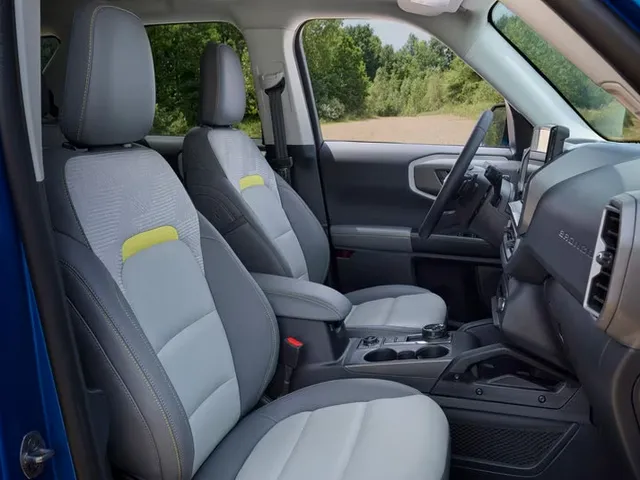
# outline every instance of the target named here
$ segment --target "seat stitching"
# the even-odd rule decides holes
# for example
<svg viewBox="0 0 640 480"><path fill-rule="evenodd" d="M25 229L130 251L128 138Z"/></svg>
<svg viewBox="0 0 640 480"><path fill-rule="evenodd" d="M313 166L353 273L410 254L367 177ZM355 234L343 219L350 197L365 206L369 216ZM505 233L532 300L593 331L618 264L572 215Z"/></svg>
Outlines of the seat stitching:
<svg viewBox="0 0 640 480"><path fill-rule="evenodd" d="M132 352L132 348L124 337L91 287L86 282L82 275L71 265L62 259L61 263L78 279L81 286L90 294L89 297L100 309L103 313L104 318L108 320L107 324L116 335L116 337L124 348L136 367L141 373L147 387L151 392L155 402L159 407L171 438L178 465L178 479L183 478L181 458L178 449L177 443L171 426L170 415L166 411L166 407L160 399L158 394L154 389L146 371L142 366L137 358ZM125 309L125 312L131 321L129 316ZM118 298L119 303L122 305Z"/></svg>
<svg viewBox="0 0 640 480"><path fill-rule="evenodd" d="M276 326L277 322L270 310L270 305L266 299L265 295L251 276L245 273L245 275L249 280L249 282L261 303L264 311L269 321L272 333L271 340L271 354L268 362L269 368L265 369L265 373L263 381L260 388L260 392L264 391L270 380L270 374L271 366L274 361L278 346L277 344L278 332ZM201 238L219 243L243 273L245 270L243 264L242 264L226 242L214 237L210 237L205 234L201 234Z"/></svg>
<svg viewBox="0 0 640 480"><path fill-rule="evenodd" d="M233 381L236 377L232 377L218 385L216 385L210 393L205 396L195 409L188 417L189 421L194 416L196 412L200 409L205 402L207 400L215 393L221 388L225 386L229 383Z"/></svg>
<svg viewBox="0 0 640 480"><path fill-rule="evenodd" d="M205 319L208 315L218 311L214 308L199 318L189 323L181 329L164 343L157 351L157 356L159 356L165 347L186 330L196 324Z"/></svg>
<svg viewBox="0 0 640 480"><path fill-rule="evenodd" d="M279 191L283 209L295 233L294 222L291 221L282 201L282 193L286 194L295 201L291 202L294 206L301 205L306 212L317 222L316 227L320 230L322 235L326 235L316 216L315 215L301 197L299 197L295 191L282 179L282 181L291 191L287 190L284 186L282 192ZM327 260L323 269L323 274L320 278L320 282L325 280L327 276L329 267L329 254L327 254ZM303 251L303 257L304 255L304 249L301 242L298 240ZM309 270L309 266L307 264L307 270ZM305 261L306 263L306 256Z"/></svg>
<svg viewBox="0 0 640 480"><path fill-rule="evenodd" d="M389 309L388 313L384 322L383 321L383 325L388 326L390 321L392 317L393 319L393 313L397 305L398 299L401 297L397 297L392 299L390 308Z"/></svg>
<svg viewBox="0 0 640 480"><path fill-rule="evenodd" d="M160 460L159 451L156 443L147 421L143 415L133 397L122 378L117 371L91 328L71 300L67 297L67 301L71 309L76 312L77 315L85 329L90 336L111 371L113 376L120 385L127 398L133 407L137 416L141 419L148 437L151 441L162 477L165 477L162 473L162 464Z"/></svg>
<svg viewBox="0 0 640 480"><path fill-rule="evenodd" d="M273 240L274 242L278 240L288 233L294 233L294 237L295 235L295 233L292 228L289 228L289 229L273 238Z"/></svg>
<svg viewBox="0 0 640 480"><path fill-rule="evenodd" d="M66 159L62 167L62 180L64 196L66 201L70 207L74 218L78 228L84 240L85 246L89 247L89 241L83 229L78 215L74 205L71 199L69 188L66 175L66 169L67 163L69 159Z"/></svg>
<svg viewBox="0 0 640 480"><path fill-rule="evenodd" d="M361 434L365 421L367 415L370 402L365 402L362 414L356 435L351 445L347 461L343 467L338 480L342 480L351 462L351 460Z"/></svg>
<svg viewBox="0 0 640 480"><path fill-rule="evenodd" d="M327 309L336 314L337 320L343 320L344 318L341 312L335 308L335 306L318 298L307 296L301 293L286 292L269 290L266 287L264 290L267 294L285 297L294 299L299 300L307 301L312 304L327 308Z"/></svg>
<svg viewBox="0 0 640 480"><path fill-rule="evenodd" d="M235 220L238 217L231 210L224 202L225 201L219 202L213 193L204 191L202 192L195 192L191 193L194 198L200 198L208 200L215 202L216 206L220 207L228 216ZM218 194L228 201L231 201L227 195L213 187L210 187L206 190L212 190L212 192Z"/></svg>
<svg viewBox="0 0 640 480"><path fill-rule="evenodd" d="M137 331L141 338L143 345L147 348L147 352L151 354L154 359L158 362L159 372L164 380L173 387L173 383L169 377L157 356L157 355L143 330L142 329L137 319L135 320L130 316L129 311L122 302L120 295L116 295L116 299L135 330ZM170 388L170 393L177 405L179 411L184 417L186 419L187 415L181 400L177 395L175 388ZM155 384L149 375L149 381L154 388L156 388ZM140 368L142 368L143 372L148 375L148 373L142 364L140 364ZM172 422L172 418L170 412L166 411L167 415L170 421ZM201 269L205 269L203 265Z"/></svg>
<svg viewBox="0 0 640 480"><path fill-rule="evenodd" d="M278 475L274 478L279 479L289 463L296 449L297 448L310 419L314 412L310 412L306 418L304 423L297 437L296 441L291 449L287 458L283 465Z"/></svg>

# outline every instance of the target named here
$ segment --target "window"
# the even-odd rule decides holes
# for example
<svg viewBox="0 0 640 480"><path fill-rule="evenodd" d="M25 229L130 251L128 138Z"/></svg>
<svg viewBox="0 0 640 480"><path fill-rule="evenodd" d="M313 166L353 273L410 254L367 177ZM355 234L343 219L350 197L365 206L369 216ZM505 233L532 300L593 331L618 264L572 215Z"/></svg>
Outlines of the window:
<svg viewBox="0 0 640 480"><path fill-rule="evenodd" d="M302 32L302 39L324 140L341 140L464 145L481 112L504 100L500 95L447 47L424 32L399 22L379 20L313 20L306 24ZM492 139L490 134L484 142L488 145L502 145L502 136L497 132Z"/></svg>
<svg viewBox="0 0 640 480"><path fill-rule="evenodd" d="M240 57L243 69L247 94L247 105L244 119L237 127L246 132L249 136L257 138L262 136L255 91L252 79L248 51L243 35L235 26L225 22L161 25L147 27L147 32L150 40L156 76L156 111L151 135L184 135L192 128L196 126L199 106L199 75L200 57L208 42L214 41L230 45Z"/></svg>
<svg viewBox="0 0 640 480"><path fill-rule="evenodd" d="M44 71L56 52L60 44L60 40L54 36L42 36L41 39L41 71Z"/></svg>
<svg viewBox="0 0 640 480"><path fill-rule="evenodd" d="M598 86L566 58L543 39L532 29L502 4L498 2L492 10L490 16L492 24L547 79L565 99L596 132L609 139L627 141L640 141L640 122L614 97Z"/></svg>

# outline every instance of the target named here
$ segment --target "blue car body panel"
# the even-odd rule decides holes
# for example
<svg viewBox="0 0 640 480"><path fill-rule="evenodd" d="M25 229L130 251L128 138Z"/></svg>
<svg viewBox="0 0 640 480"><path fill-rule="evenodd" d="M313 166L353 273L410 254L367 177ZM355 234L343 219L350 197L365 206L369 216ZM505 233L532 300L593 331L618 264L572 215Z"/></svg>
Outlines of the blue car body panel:
<svg viewBox="0 0 640 480"><path fill-rule="evenodd" d="M637 32L640 33L640 0L601 0L613 10L631 27Z"/></svg>
<svg viewBox="0 0 640 480"><path fill-rule="evenodd" d="M12 206L12 202L4 167L4 160L0 149L0 373L0 479L11 480L25 478L20 467L20 448L23 436L32 430L40 432L50 448L55 450L55 457L46 463L45 470L38 478L45 480L73 480L75 475L53 377L27 266Z"/></svg>

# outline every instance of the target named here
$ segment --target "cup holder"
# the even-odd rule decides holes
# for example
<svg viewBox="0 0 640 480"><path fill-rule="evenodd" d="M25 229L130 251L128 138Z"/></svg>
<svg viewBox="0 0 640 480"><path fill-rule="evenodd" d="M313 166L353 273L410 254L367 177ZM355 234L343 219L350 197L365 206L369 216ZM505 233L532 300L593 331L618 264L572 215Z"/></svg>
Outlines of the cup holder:
<svg viewBox="0 0 640 480"><path fill-rule="evenodd" d="M398 355L396 351L392 349L388 348L382 348L371 351L364 356L364 360L368 362L380 362L393 361L398 359Z"/></svg>
<svg viewBox="0 0 640 480"><path fill-rule="evenodd" d="M443 357L447 355L449 351L446 347L439 345L430 345L419 349L416 353L416 357L419 359L434 359Z"/></svg>
<svg viewBox="0 0 640 480"><path fill-rule="evenodd" d="M416 352L411 350L406 350L408 351L402 351L398 353L397 358L399 360L411 360L416 359Z"/></svg>

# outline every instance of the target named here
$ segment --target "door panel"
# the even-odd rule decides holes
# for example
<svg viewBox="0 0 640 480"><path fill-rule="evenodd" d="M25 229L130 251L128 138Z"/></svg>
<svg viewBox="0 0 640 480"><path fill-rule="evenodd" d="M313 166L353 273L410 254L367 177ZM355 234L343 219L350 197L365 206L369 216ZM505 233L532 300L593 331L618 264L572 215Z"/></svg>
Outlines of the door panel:
<svg viewBox="0 0 640 480"><path fill-rule="evenodd" d="M320 163L332 242L336 256L336 267L341 289L347 291L378 285L395 283L414 284L428 288L443 297L449 306L450 318L461 323L489 316L490 300L501 274L498 250L481 239L467 236L434 235L427 240L420 239L416 232L440 187L443 180L462 150L462 146L453 146L347 142L325 142L320 151ZM490 162L508 174L518 171L519 162L512 161L512 151L507 148L490 148L482 147L474 161L478 166Z"/></svg>
<svg viewBox="0 0 640 480"><path fill-rule="evenodd" d="M446 177L454 165L458 157L457 155L444 154L435 154L412 161L409 166L409 184L412 191L417 194L431 200L435 199ZM499 169L506 175L511 177L517 173L520 164L500 155L477 155L472 162L472 166L482 166L489 163Z"/></svg>
<svg viewBox="0 0 640 480"><path fill-rule="evenodd" d="M447 155L453 158L461 152L462 146L440 146L352 142L324 142L320 150L320 157L327 207L332 225L359 225L419 227L433 200L417 195L411 188L409 177L410 166L412 162L434 155ZM482 158L504 161L512 157L508 148L482 148L478 152Z"/></svg>

